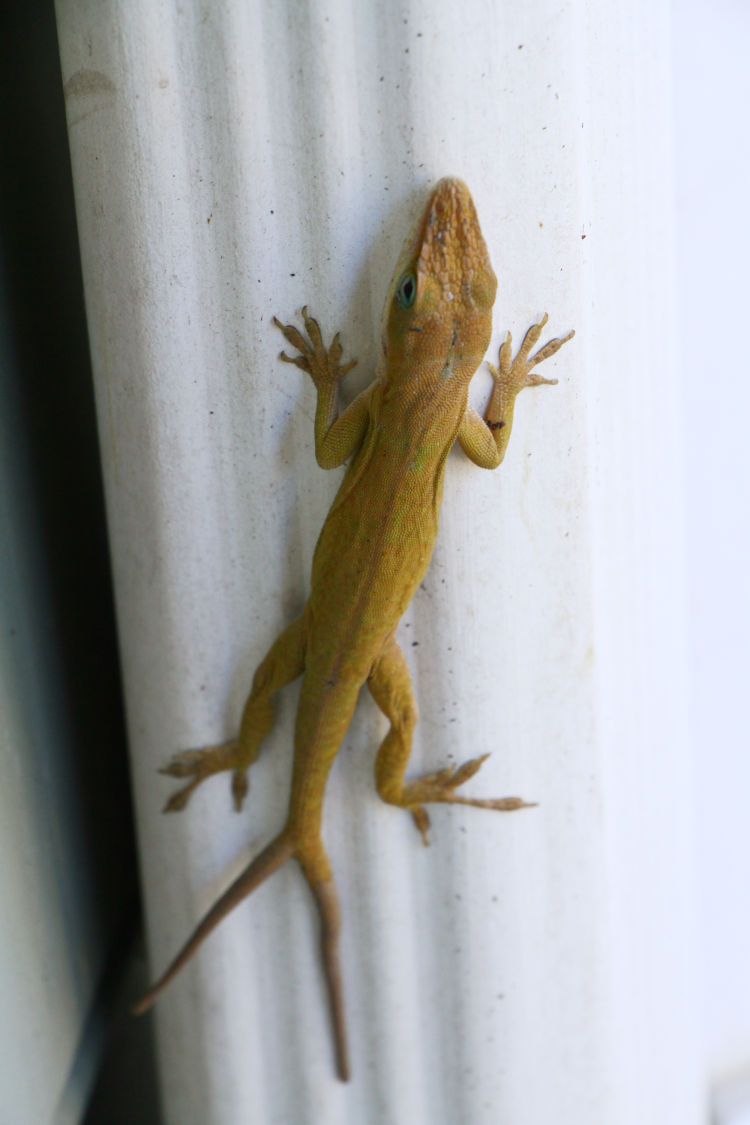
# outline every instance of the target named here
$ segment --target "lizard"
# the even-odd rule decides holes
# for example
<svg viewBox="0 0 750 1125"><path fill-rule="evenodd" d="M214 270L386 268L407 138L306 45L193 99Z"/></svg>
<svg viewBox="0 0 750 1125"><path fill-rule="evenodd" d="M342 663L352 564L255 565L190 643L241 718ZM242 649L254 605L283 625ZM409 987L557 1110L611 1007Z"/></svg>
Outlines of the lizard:
<svg viewBox="0 0 750 1125"><path fill-rule="evenodd" d="M322 958L331 1013L337 1074L345 1082L350 1074L339 951L340 907L320 829L327 776L346 732L361 688L365 685L390 725L374 762L376 790L384 801L409 810L426 844L429 821L426 803L457 803L509 812L530 805L519 797L474 798L456 791L479 771L488 754L407 781L405 775L418 713L405 657L395 637L397 625L427 569L437 534L446 460L456 441L477 466L494 470L503 460L510 436L516 396L524 387L556 383L533 371L575 334L552 339L532 354L548 318L546 314L528 330L514 359L510 333L500 347L498 365L488 364L493 384L483 418L468 402L469 383L489 347L497 283L469 189L460 179L446 177L435 186L423 212L404 244L388 292L381 326L381 356L374 381L339 412L339 382L357 361L344 362L339 332L326 348L318 322L303 308L304 330L273 320L297 355L279 355L311 376L317 395L314 430L316 460L323 469L349 464L321 531L313 557L309 598L300 615L283 630L255 672L237 738L222 745L177 753L160 772L189 781L166 801L164 812L182 810L198 785L217 772L231 771L234 807L240 811L248 788L247 773L273 723L272 695L302 674L303 680L296 718L290 799L284 826L214 903L162 976L132 1008L137 1014L146 1010L220 921L285 862L295 857L314 896L320 916Z"/></svg>

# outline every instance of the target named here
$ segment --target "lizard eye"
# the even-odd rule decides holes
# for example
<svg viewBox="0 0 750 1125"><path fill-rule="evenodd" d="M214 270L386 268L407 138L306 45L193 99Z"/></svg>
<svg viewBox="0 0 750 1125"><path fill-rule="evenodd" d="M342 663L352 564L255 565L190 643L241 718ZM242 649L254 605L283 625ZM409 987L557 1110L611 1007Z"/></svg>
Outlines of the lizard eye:
<svg viewBox="0 0 750 1125"><path fill-rule="evenodd" d="M411 271L407 271L400 278L395 291L395 299L399 306L405 309L410 308L414 302L417 288L415 274Z"/></svg>

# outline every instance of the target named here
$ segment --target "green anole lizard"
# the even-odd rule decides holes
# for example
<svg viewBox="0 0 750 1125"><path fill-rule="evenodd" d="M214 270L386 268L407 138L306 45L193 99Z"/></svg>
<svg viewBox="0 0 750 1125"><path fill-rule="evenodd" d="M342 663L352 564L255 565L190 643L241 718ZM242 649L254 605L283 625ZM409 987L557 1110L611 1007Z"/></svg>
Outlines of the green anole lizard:
<svg viewBox="0 0 750 1125"><path fill-rule="evenodd" d="M437 534L446 459L456 440L475 465L492 470L502 462L510 435L516 396L524 387L553 382L532 371L575 334L550 340L532 355L548 316L530 328L513 360L510 334L500 348L498 367L488 364L494 384L483 419L467 402L468 386L490 343L492 310L497 285L470 193L462 181L450 177L439 182L403 249L386 299L382 329L382 356L376 380L338 414L338 383L355 362L343 363L339 334L326 349L318 323L302 309L305 332L273 320L298 355L279 357L309 373L316 387L315 454L321 468L350 464L320 533L313 560L310 596L302 613L282 632L255 673L236 742L175 755L162 773L191 780L168 800L164 811L183 810L195 788L210 775L230 769L235 808L240 810L247 790L246 774L273 722L271 696L298 676L304 676L296 719L294 761L287 819L280 832L243 871L208 912L159 981L133 1007L143 1013L213 929L240 902L291 857L298 861L318 905L322 931L322 955L331 1008L338 1076L347 1081L349 1069L338 946L340 911L330 866L320 833L326 781L364 683L391 725L374 763L376 787L381 799L410 811L426 844L429 821L424 805L431 802L458 803L505 811L527 807L521 798L480 799L462 796L455 791L476 774L487 755L411 780L405 780L417 710L406 660L395 638L396 627L427 569Z"/></svg>

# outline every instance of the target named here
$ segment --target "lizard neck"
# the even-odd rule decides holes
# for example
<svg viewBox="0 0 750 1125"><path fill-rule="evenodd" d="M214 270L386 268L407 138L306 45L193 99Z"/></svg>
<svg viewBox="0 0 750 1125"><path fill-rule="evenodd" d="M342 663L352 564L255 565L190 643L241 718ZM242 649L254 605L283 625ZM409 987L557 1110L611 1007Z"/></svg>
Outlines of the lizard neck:
<svg viewBox="0 0 750 1125"><path fill-rule="evenodd" d="M466 409L468 390L468 380L454 376L445 377L442 372L444 364L432 364L432 370L423 367L406 379L400 372L392 381L387 374L380 411L380 434L394 438L394 443L406 451L412 447L433 444L440 448L452 444Z"/></svg>

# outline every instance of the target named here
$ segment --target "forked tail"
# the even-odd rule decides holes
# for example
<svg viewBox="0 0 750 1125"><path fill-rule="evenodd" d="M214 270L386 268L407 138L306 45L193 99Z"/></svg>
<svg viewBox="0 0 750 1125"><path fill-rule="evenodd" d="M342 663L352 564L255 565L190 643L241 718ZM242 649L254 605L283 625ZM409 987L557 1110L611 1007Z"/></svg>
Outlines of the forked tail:
<svg viewBox="0 0 750 1125"><path fill-rule="evenodd" d="M305 848L305 856L297 855L295 840L288 832L284 831L253 859L208 911L164 973L144 995L130 1007L134 1015L145 1013L206 938L233 909L290 858L296 856L315 897L321 920L321 942L324 971L328 990L334 1035L338 1076L343 1081L349 1080L349 1066L339 956L340 911L333 881L328 871L327 859L320 843L318 854L328 877L321 877L319 863L309 863L310 847Z"/></svg>

